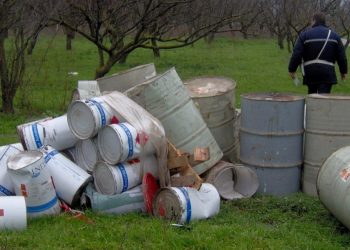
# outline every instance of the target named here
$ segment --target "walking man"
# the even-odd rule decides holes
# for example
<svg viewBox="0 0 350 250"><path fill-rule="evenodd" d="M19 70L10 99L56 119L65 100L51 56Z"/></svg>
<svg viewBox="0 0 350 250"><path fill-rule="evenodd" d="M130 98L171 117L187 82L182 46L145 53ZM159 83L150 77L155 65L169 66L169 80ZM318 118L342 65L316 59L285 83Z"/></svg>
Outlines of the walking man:
<svg viewBox="0 0 350 250"><path fill-rule="evenodd" d="M288 69L290 75L294 80L296 77L296 70L300 64L303 76L303 84L307 85L308 89L308 94L315 93L330 93L331 91L332 85L337 83L337 80L335 70L335 62L337 62L342 80L346 79L347 71L347 60L344 47L340 37L337 33L329 29L326 25L325 13L319 12L314 14L312 22L312 27L300 35L295 46L290 60Z"/></svg>

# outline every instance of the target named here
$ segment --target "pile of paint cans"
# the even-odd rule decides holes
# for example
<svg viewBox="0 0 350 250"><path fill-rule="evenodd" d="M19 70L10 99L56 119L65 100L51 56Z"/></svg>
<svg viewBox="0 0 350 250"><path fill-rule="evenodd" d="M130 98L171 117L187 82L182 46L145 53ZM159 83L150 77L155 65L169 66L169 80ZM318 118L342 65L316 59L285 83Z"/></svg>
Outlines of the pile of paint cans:
<svg viewBox="0 0 350 250"><path fill-rule="evenodd" d="M117 214L140 211L181 223L187 223L195 219L204 219L216 215L220 209L220 197L227 199L249 197L255 193L257 184L249 187L244 186L244 182L256 182L254 175L241 167L220 162L222 151L208 139L210 146L215 148L212 152L211 161L204 165L206 170L216 165L212 174L205 173L205 178L209 183L203 183L199 190L189 187L171 187L164 171L166 164L166 135L164 131L171 131L168 126L177 124L169 124L165 129L160 121L148 112L150 105L141 106L122 93L128 89L127 79L132 79L129 87L133 87L156 76L154 64L147 64L100 81L101 85L95 84L97 82L80 82L79 88L93 85L93 91L81 91L75 95L65 115L54 118L47 118L17 126L17 130L21 143L0 146L0 229L26 229L27 217L36 217L44 215L56 215L68 208L80 209L91 208L94 212ZM110 93L102 93L98 88L119 91ZM192 109L196 116L200 116L198 110ZM188 96L186 102L192 102ZM220 186L223 182L229 185ZM118 87L121 82L122 90ZM174 113L174 120L178 119Z"/></svg>

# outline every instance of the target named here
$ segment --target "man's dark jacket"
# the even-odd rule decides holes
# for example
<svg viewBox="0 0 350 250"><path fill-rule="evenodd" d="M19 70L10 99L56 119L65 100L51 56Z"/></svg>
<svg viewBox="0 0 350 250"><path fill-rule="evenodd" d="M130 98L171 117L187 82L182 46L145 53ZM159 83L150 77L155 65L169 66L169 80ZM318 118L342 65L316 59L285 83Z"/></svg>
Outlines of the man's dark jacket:
<svg viewBox="0 0 350 250"><path fill-rule="evenodd" d="M296 72L297 68L302 62L302 59L305 62L316 59L326 40L328 34L329 28L323 25L315 25L308 30L302 33L298 39L293 51L288 68L290 72ZM347 74L347 62L344 47L338 34L333 31L332 30L329 39L319 59L332 63L337 62L341 74ZM335 70L335 67L330 65L318 63L313 63L304 67L305 74L304 77L304 84L320 84L324 83L329 84L336 84L337 82Z"/></svg>

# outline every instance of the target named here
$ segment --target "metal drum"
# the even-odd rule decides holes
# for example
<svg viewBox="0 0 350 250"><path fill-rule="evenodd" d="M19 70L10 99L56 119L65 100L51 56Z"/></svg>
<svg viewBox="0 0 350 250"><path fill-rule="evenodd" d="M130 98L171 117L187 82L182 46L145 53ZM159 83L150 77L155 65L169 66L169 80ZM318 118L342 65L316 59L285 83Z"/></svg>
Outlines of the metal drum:
<svg viewBox="0 0 350 250"><path fill-rule="evenodd" d="M201 77L197 78L191 79L184 83L195 105L199 108L200 112L210 131L224 154L224 159L234 162L238 160L235 156L234 119L235 117L235 91L236 83L232 80L220 77Z"/></svg>
<svg viewBox="0 0 350 250"><path fill-rule="evenodd" d="M338 95L332 95L326 94L322 95L318 94L312 94L307 96L306 101L306 125L305 134L304 157L304 166L302 182L303 192L313 196L317 196L316 187L316 182L318 171L323 163L333 152L342 147L350 145L350 96Z"/></svg>
<svg viewBox="0 0 350 250"><path fill-rule="evenodd" d="M330 212L350 230L350 219L349 215L350 203L350 195L349 191L350 187L350 147L348 146L342 148L331 154L323 164L319 170L317 178L317 192L319 197L321 201Z"/></svg>
<svg viewBox="0 0 350 250"><path fill-rule="evenodd" d="M156 69L153 63L142 65L112 75L97 79L97 83L101 92L112 91L116 91L123 92L130 88L135 86L143 82L152 77L156 76Z"/></svg>
<svg viewBox="0 0 350 250"><path fill-rule="evenodd" d="M258 176L260 185L257 193L263 194L284 195L299 191L302 159L303 140L304 102L304 97L294 95L275 93L259 93L257 94L247 94L241 96L241 117L240 140L240 158L241 162L255 170Z"/></svg>
<svg viewBox="0 0 350 250"><path fill-rule="evenodd" d="M214 138L203 119L200 113L192 101L186 90L174 67L164 73L153 78L126 91L125 94L130 98L143 107L154 116L160 120L165 130L166 135L170 142L183 151L193 154L195 147L209 147L210 159L193 167L198 174L203 173L214 165L222 158L223 154Z"/></svg>

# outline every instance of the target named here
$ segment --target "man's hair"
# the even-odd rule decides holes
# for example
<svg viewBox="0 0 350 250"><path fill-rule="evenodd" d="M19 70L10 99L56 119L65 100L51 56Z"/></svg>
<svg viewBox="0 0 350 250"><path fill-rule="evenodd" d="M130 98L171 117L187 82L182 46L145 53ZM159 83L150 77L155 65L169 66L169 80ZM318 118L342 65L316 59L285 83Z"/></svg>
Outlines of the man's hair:
<svg viewBox="0 0 350 250"><path fill-rule="evenodd" d="M313 16L313 22L314 20L315 24L319 24L324 25L326 24L326 17L324 13L322 12L316 12Z"/></svg>

